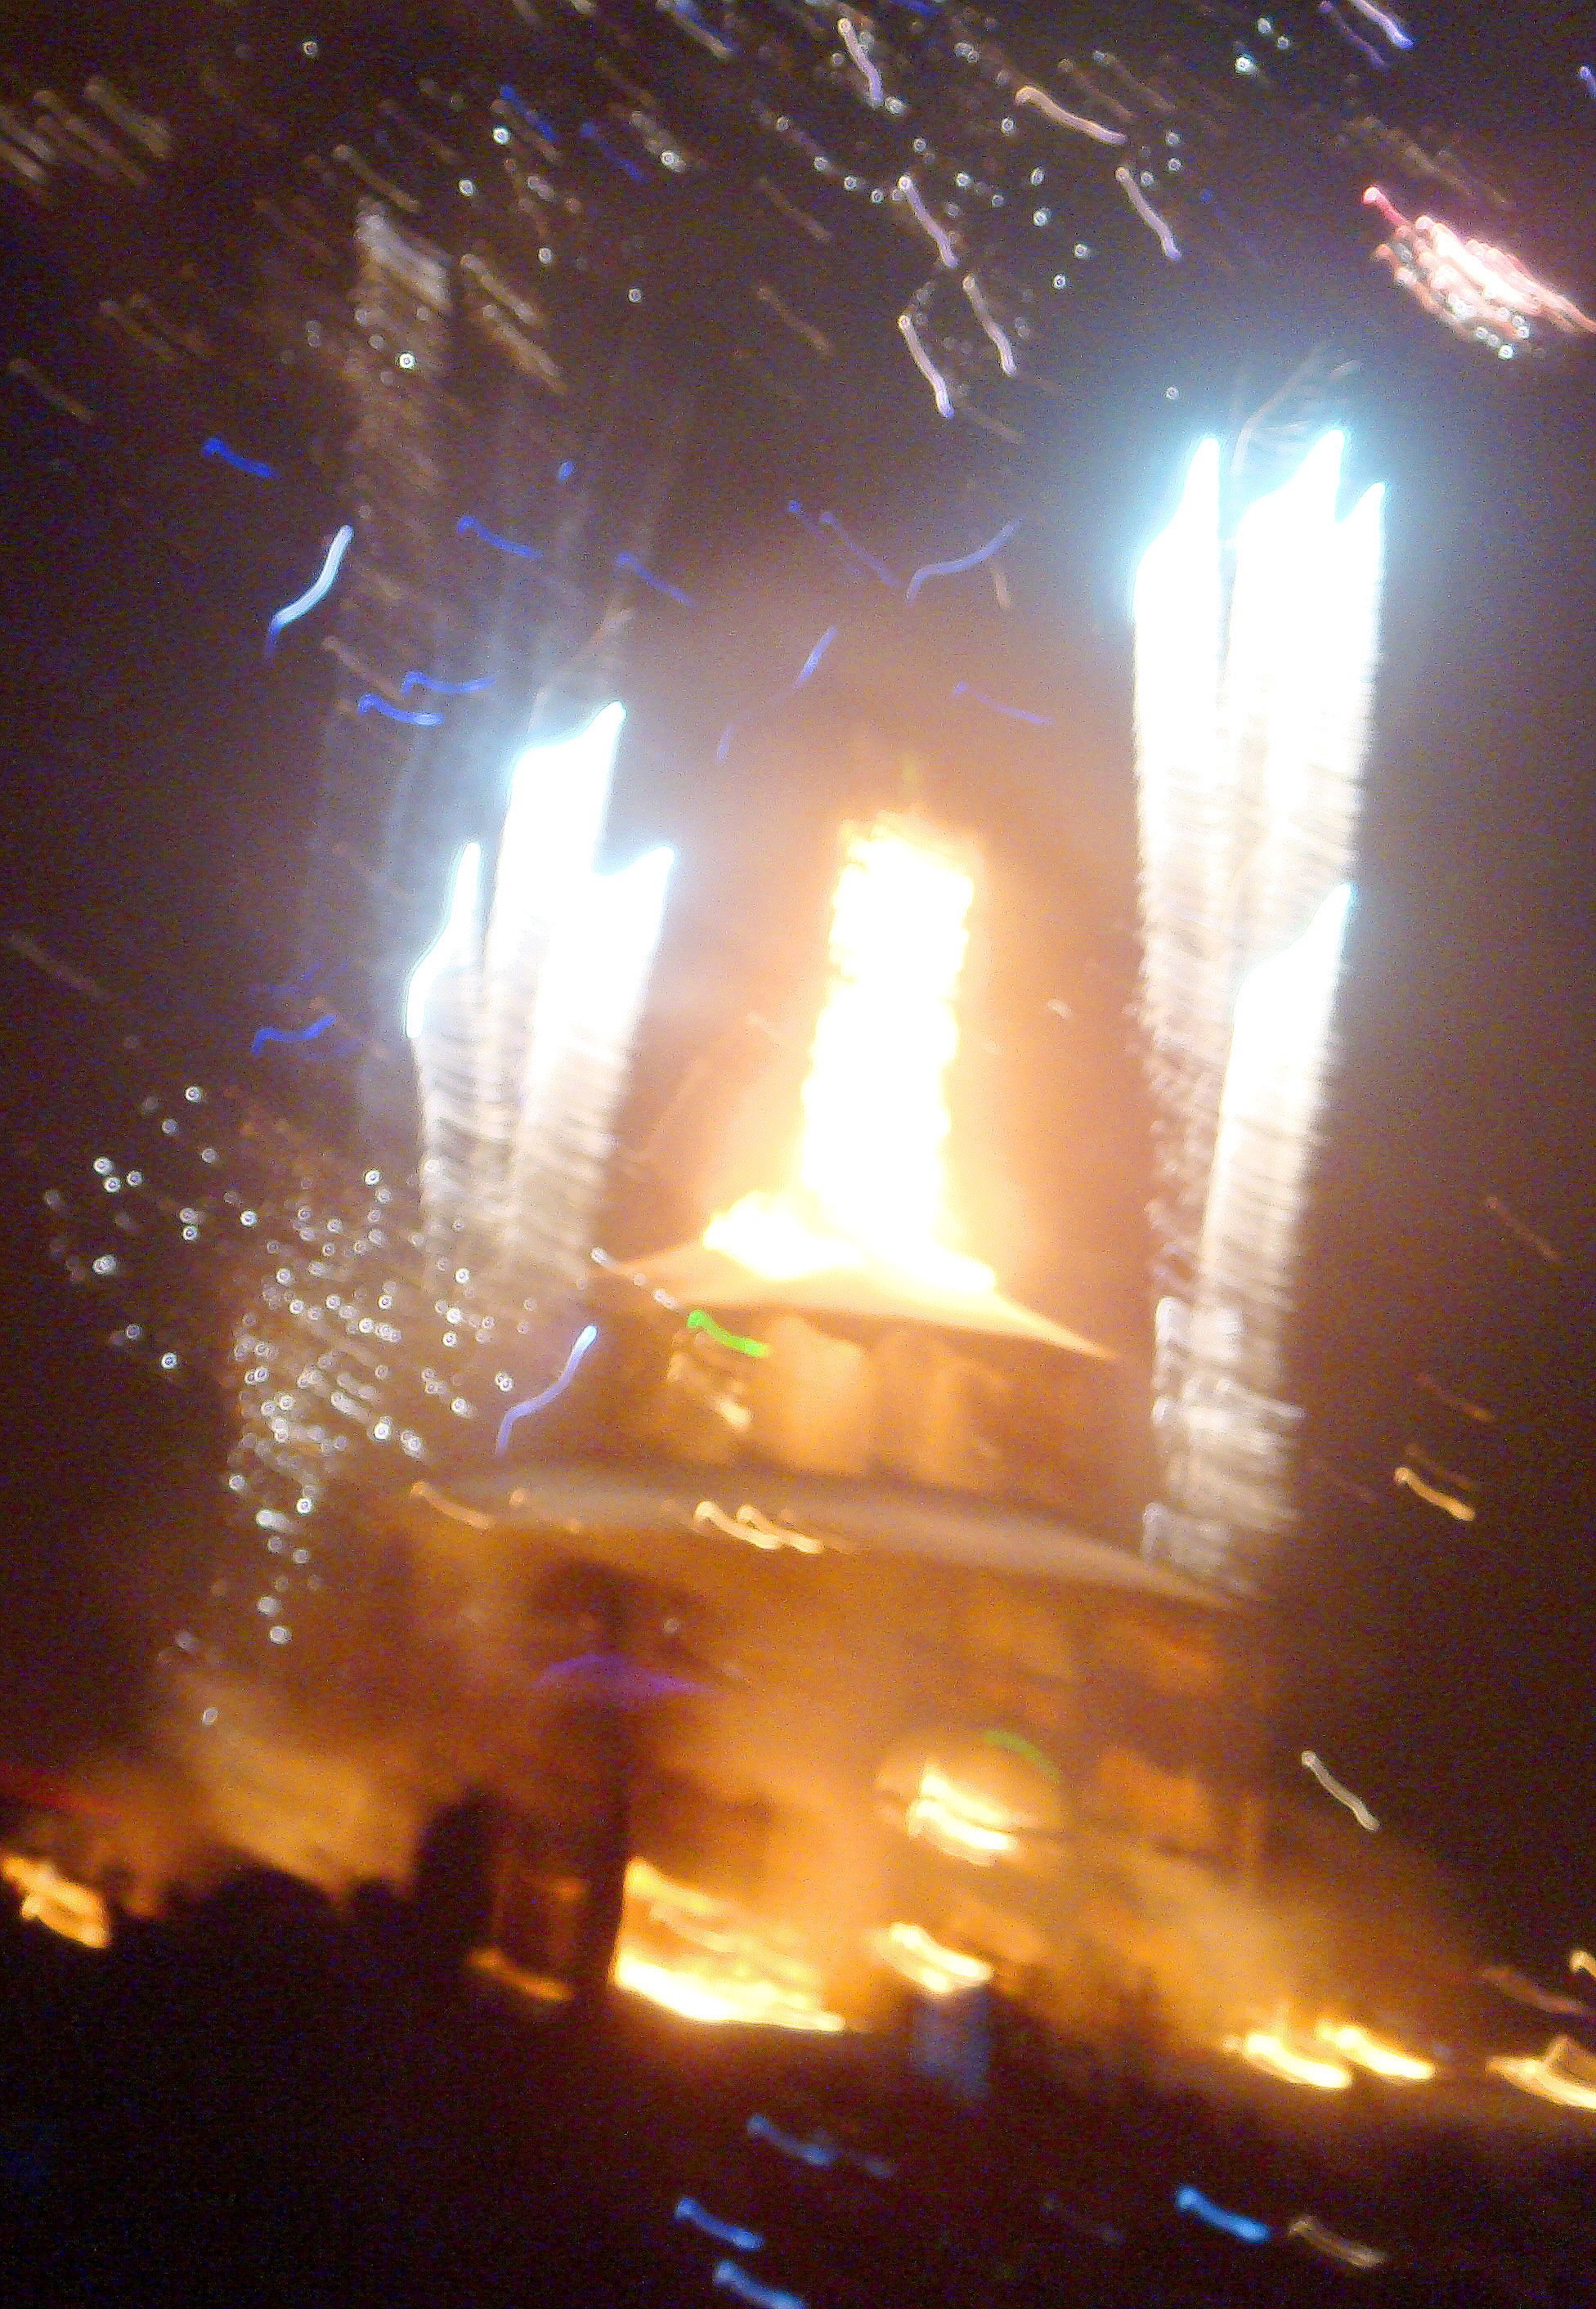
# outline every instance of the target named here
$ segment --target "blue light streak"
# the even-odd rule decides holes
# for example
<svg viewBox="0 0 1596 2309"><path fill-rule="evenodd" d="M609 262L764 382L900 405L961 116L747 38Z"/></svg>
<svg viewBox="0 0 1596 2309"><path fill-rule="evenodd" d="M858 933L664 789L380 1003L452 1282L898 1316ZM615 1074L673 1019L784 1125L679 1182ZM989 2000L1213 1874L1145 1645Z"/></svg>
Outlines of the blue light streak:
<svg viewBox="0 0 1596 2309"><path fill-rule="evenodd" d="M677 2221L685 2221L705 2235L745 2253L762 2250L763 2240L761 2234L720 2219L710 2213L694 2197L684 2195L677 2201L673 2218Z"/></svg>
<svg viewBox="0 0 1596 2309"><path fill-rule="evenodd" d="M251 1042L251 1056L256 1056L265 1043L306 1044L315 1040L336 1024L335 1013L328 1012L306 1027L289 1031L265 1025L257 1030Z"/></svg>
<svg viewBox="0 0 1596 2309"><path fill-rule="evenodd" d="M1247 2244L1261 2244L1268 2242L1272 2233L1267 2225L1226 2210L1215 2204L1192 2185L1184 2184L1177 2192L1174 2201L1178 2210L1190 2213L1211 2227Z"/></svg>
<svg viewBox="0 0 1596 2309"><path fill-rule="evenodd" d="M552 125L523 99L512 83L502 83L499 90L500 99L513 108L540 134L556 146L559 144L560 139Z"/></svg>
<svg viewBox="0 0 1596 2309"><path fill-rule="evenodd" d="M803 2296L764 2284L730 2259L723 2259L716 2263L712 2280L714 2288L729 2291L736 2296L752 2305L752 2309L807 2309Z"/></svg>
<svg viewBox="0 0 1596 2309"><path fill-rule="evenodd" d="M747 2118L745 2130L748 2138L764 2140L783 2155L817 2169L828 2169L838 2162L840 2152L836 2145L826 2134L821 2133L808 2140L801 2140L783 2131L760 2113Z"/></svg>
<svg viewBox="0 0 1596 2309"><path fill-rule="evenodd" d="M961 574L988 560L1014 534L1021 523L1021 517L1007 523L985 545L962 557L927 565L917 571L908 585L906 599L911 603L915 601L922 585L931 578Z"/></svg>
<svg viewBox="0 0 1596 2309"><path fill-rule="evenodd" d="M541 549L507 537L486 527L476 516L468 514L461 516L456 524L456 535L474 534L495 549L534 562L543 559Z"/></svg>
<svg viewBox="0 0 1596 2309"><path fill-rule="evenodd" d="M374 711L389 720L409 726L426 728L440 726L444 717L436 712L401 708L390 704L375 692L367 692L360 697L356 709L357 716L363 716L369 711Z"/></svg>
<svg viewBox="0 0 1596 2309"><path fill-rule="evenodd" d="M649 571L633 553L624 552L616 557L615 566L617 571L630 572L653 589L666 595L685 608L694 608L693 597L666 580Z"/></svg>
<svg viewBox="0 0 1596 2309"><path fill-rule="evenodd" d="M202 455L221 461L237 471L259 480L271 480L278 478L276 469L262 462L251 459L232 448L218 436L207 437L203 445Z"/></svg>
<svg viewBox="0 0 1596 2309"><path fill-rule="evenodd" d="M891 570L854 540L836 515L829 510L821 512L818 517L820 526L832 532L846 551L892 590L896 591L900 582Z"/></svg>
<svg viewBox="0 0 1596 2309"><path fill-rule="evenodd" d="M1578 72L1578 77L1592 99L1596 100L1596 73L1589 64L1580 65Z"/></svg>
<svg viewBox="0 0 1596 2309"><path fill-rule="evenodd" d="M612 164L625 173L632 181L640 186L645 181L643 170L627 157L616 150L594 124L584 120L578 133L583 140L591 143Z"/></svg>
<svg viewBox="0 0 1596 2309"><path fill-rule="evenodd" d="M534 1397L512 1406L501 1423L496 1444L496 1456L505 1456L512 1427L522 1418L538 1414L559 1397L568 1388L582 1360L598 1339L597 1327L589 1324L579 1333L562 1371L551 1386Z"/></svg>
<svg viewBox="0 0 1596 2309"><path fill-rule="evenodd" d="M568 458L562 462L556 473L556 485L564 485L574 476L577 469L574 460Z"/></svg>
<svg viewBox="0 0 1596 2309"><path fill-rule="evenodd" d="M336 581L345 556L353 540L353 527L346 523L340 528L330 544L322 567L313 584L304 593L274 613L268 624L264 654L269 662L272 657L278 636L283 628L304 617L324 599Z"/></svg>
<svg viewBox="0 0 1596 2309"><path fill-rule="evenodd" d="M772 711L792 696L809 679L819 665L840 631L838 627L831 626L822 636L811 650L803 666L793 681L770 699L764 707L751 708L748 713L735 717L726 725L717 747L716 762L724 763L736 729L755 712Z"/></svg>
<svg viewBox="0 0 1596 2309"><path fill-rule="evenodd" d="M954 686L951 695L955 699L963 696L1001 715L1034 727L1052 727L1054 717L1008 705L992 697L962 679Z"/></svg>
<svg viewBox="0 0 1596 2309"><path fill-rule="evenodd" d="M623 1654L589 1653L555 1663L538 1675L535 1688L557 1693L571 1693L625 1708L643 1706L649 1701L704 1693L708 1686L645 1667Z"/></svg>
<svg viewBox="0 0 1596 2309"><path fill-rule="evenodd" d="M408 671L401 687L401 696L408 695L413 688L427 690L434 694L444 696L462 696L477 694L492 687L492 678L487 676L462 681L450 681L429 676L419 670Z"/></svg>

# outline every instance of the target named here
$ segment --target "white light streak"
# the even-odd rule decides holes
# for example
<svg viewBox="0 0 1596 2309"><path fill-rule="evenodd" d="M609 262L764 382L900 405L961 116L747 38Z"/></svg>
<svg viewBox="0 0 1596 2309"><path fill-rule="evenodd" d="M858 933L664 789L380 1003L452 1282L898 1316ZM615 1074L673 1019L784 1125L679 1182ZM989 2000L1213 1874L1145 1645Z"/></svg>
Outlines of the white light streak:
<svg viewBox="0 0 1596 2309"><path fill-rule="evenodd" d="M1055 124L1108 145L1124 146L1127 140L1123 133L1063 108L1045 91L1033 84L1025 84L1017 91L1014 100L1018 105L1027 105L1040 111Z"/></svg>
<svg viewBox="0 0 1596 2309"><path fill-rule="evenodd" d="M1002 372L1010 378L1016 376L1017 369L1012 342L995 319L976 275L971 272L965 274L962 283L964 292L982 329L997 351Z"/></svg>
<svg viewBox="0 0 1596 2309"><path fill-rule="evenodd" d="M899 177L897 189L903 196L911 212L936 248L939 264L945 269L955 269L959 261L953 239L927 207L910 175L906 172Z"/></svg>
<svg viewBox="0 0 1596 2309"><path fill-rule="evenodd" d="M1175 236L1166 221L1146 198L1131 170L1122 164L1114 171L1117 178L1134 211L1158 238L1166 258L1172 262L1181 262L1181 252Z"/></svg>
<svg viewBox="0 0 1596 2309"><path fill-rule="evenodd" d="M330 544L320 572L305 592L272 614L268 625L264 655L269 659L272 656L279 634L283 628L303 618L326 597L336 580L354 533L351 526L346 523L339 529Z"/></svg>
<svg viewBox="0 0 1596 2309"><path fill-rule="evenodd" d="M455 864L445 921L436 940L415 965L407 987L404 1020L406 1036L412 1043L419 1038L425 1023L427 1001L435 982L443 971L470 960L472 949L481 859L480 845L471 843L461 852Z"/></svg>
<svg viewBox="0 0 1596 2309"><path fill-rule="evenodd" d="M1379 1823L1366 1804L1332 1774L1313 1751L1303 1751L1300 1757L1302 1765L1327 1793L1351 1813L1362 1829L1370 1833L1378 1830Z"/></svg>
<svg viewBox="0 0 1596 2309"><path fill-rule="evenodd" d="M882 103L884 91L882 75L869 56L852 22L845 15L838 19L839 33L849 54L858 69L865 82L866 99L872 108L878 108Z"/></svg>
<svg viewBox="0 0 1596 2309"><path fill-rule="evenodd" d="M944 376L932 361L924 346L910 314L905 312L899 316L898 326L906 342L912 359L931 387L939 414L946 419L954 416L954 407Z"/></svg>

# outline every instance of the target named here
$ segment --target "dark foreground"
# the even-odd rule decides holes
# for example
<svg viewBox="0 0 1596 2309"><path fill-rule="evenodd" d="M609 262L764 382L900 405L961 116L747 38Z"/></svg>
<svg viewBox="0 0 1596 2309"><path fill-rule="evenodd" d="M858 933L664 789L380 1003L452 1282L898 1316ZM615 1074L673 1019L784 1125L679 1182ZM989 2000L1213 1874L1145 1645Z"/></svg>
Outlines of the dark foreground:
<svg viewBox="0 0 1596 2309"><path fill-rule="evenodd" d="M421 1960L405 1905L375 1893L344 1916L291 1880L262 1874L240 1881L173 1924L125 1927L110 1952L96 1956L0 1917L0 2300L6 2302L329 2305L689 2304L794 2296L811 2305L951 2305L1596 2302L1596 2158L1537 2149L1491 2174L1458 2142L1371 2141L1354 2109L1330 2161L1188 2098L1156 2096L1126 2063L1063 2076L996 2015L989 2093L974 2106L916 2079L900 2043L769 2037L698 2028L622 2000L591 2024L535 2028L460 2000ZM1390 2254L1381 2268L1354 2270L1288 2229L1299 2213ZM1270 2227L1267 2243L1233 2239L1176 2206L1183 2184ZM749 2236L728 2243L677 2213L683 2198Z"/></svg>

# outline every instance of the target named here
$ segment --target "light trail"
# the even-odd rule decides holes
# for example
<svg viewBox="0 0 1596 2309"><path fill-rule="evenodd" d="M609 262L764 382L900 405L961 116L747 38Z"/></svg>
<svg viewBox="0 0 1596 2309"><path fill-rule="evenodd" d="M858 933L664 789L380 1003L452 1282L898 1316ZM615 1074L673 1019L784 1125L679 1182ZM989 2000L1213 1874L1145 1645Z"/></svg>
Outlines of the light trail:
<svg viewBox="0 0 1596 2309"><path fill-rule="evenodd" d="M1390 2256L1383 2250L1342 2236L1310 2213L1295 2216L1287 2226L1285 2234L1341 2266L1365 2272L1385 2265Z"/></svg>
<svg viewBox="0 0 1596 2309"><path fill-rule="evenodd" d="M867 54L851 21L845 14L838 19L838 29L844 46L864 79L866 100L872 108L879 108L883 101L884 85L881 74Z"/></svg>
<svg viewBox="0 0 1596 2309"><path fill-rule="evenodd" d="M496 1442L496 1456L503 1457L506 1451L511 1430L521 1419L537 1414L561 1397L569 1388L582 1360L598 1338L598 1328L590 1323L579 1333L562 1371L555 1381L535 1397L513 1405L506 1413L500 1425Z"/></svg>
<svg viewBox="0 0 1596 2309"><path fill-rule="evenodd" d="M1261 2244L1269 2242L1272 2233L1267 2224L1229 2210L1216 2204L1191 2184L1184 2184L1176 2192L1174 2201L1177 2210L1192 2215L1210 2227L1245 2243Z"/></svg>
<svg viewBox="0 0 1596 2309"><path fill-rule="evenodd" d="M899 316L897 325L907 344L912 359L931 387L938 413L945 419L953 419L954 407L944 376L932 361L924 346L910 314L906 312Z"/></svg>
<svg viewBox="0 0 1596 2309"><path fill-rule="evenodd" d="M813 646L796 678L761 707L755 707L729 722L722 732L716 749L716 761L722 763L726 760L735 731L755 713L773 710L804 686L815 673L840 631L838 627L831 626ZM807 521L797 500L791 500L788 511L797 513L800 519Z"/></svg>
<svg viewBox="0 0 1596 2309"><path fill-rule="evenodd" d="M252 1056L256 1056L266 1043L305 1044L317 1039L337 1023L335 1014L328 1012L310 1025L297 1030L280 1029L268 1025L257 1029L252 1040L250 1049Z"/></svg>
<svg viewBox="0 0 1596 2309"><path fill-rule="evenodd" d="M1370 1833L1378 1831L1379 1822L1364 1803L1334 1777L1313 1751L1303 1751L1300 1756L1301 1765L1335 1801L1350 1812L1362 1829Z"/></svg>
<svg viewBox="0 0 1596 2309"><path fill-rule="evenodd" d="M1408 1490L1423 1501L1437 1509L1459 1523L1471 1524L1476 1519L1477 1510L1473 1503L1458 1495L1429 1483L1405 1462L1393 1470L1393 1484Z"/></svg>
<svg viewBox="0 0 1596 2309"><path fill-rule="evenodd" d="M456 523L456 535L474 535L495 549L511 556L539 563L544 558L541 549L488 529L474 515L465 514Z"/></svg>
<svg viewBox="0 0 1596 2309"><path fill-rule="evenodd" d="M1487 2069L1526 2092L1558 2106L1596 2112L1596 2058L1567 2037L1557 2037L1542 2055L1531 2057L1493 2056L1487 2061Z"/></svg>
<svg viewBox="0 0 1596 2309"><path fill-rule="evenodd" d="M915 572L907 588L906 600L912 604L924 585L932 579L962 574L988 560L998 552L1021 526L1023 515L1007 523L985 544L961 557L925 565Z"/></svg>
<svg viewBox="0 0 1596 2309"><path fill-rule="evenodd" d="M899 177L897 188L903 195L911 212L936 248L939 264L945 269L957 269L958 258L953 239L927 207L910 175L907 171Z"/></svg>
<svg viewBox="0 0 1596 2309"><path fill-rule="evenodd" d="M677 2221L686 2223L715 2240L744 2253L762 2250L763 2240L761 2234L720 2219L712 2214L693 2197L685 2195L677 2200L673 2218Z"/></svg>
<svg viewBox="0 0 1596 2309"><path fill-rule="evenodd" d="M1026 83L1016 91L1014 100L1016 105L1024 105L1039 110L1055 124L1109 146L1124 146L1127 140L1125 134L1063 108L1044 91L1033 84Z"/></svg>
<svg viewBox="0 0 1596 2309"><path fill-rule="evenodd" d="M321 570L310 586L300 595L273 613L268 624L264 653L268 662L272 657L279 635L285 627L300 620L325 599L335 583L355 532L347 523L337 531L328 548Z"/></svg>
<svg viewBox="0 0 1596 2309"><path fill-rule="evenodd" d="M951 693L952 698L968 697L971 701L1003 716L1033 727L1050 727L1054 725L1054 717L1008 705L962 680L954 686Z"/></svg>
<svg viewBox="0 0 1596 2309"><path fill-rule="evenodd" d="M1332 23L1336 31L1365 57L1374 68L1383 73L1390 69L1385 56L1346 22L1331 0L1318 0L1318 13Z"/></svg>
<svg viewBox="0 0 1596 2309"><path fill-rule="evenodd" d="M1406 2053L1357 2025L1321 2022L1316 2033L1318 2038L1353 2064L1388 2081L1405 2083L1428 2082L1436 2077L1436 2063L1425 2058Z"/></svg>
<svg viewBox="0 0 1596 2309"><path fill-rule="evenodd" d="M693 597L669 581L649 570L635 555L628 551L624 551L616 557L614 565L617 570L634 575L651 589L669 598L684 608L692 609L694 605Z"/></svg>
<svg viewBox="0 0 1596 2309"><path fill-rule="evenodd" d="M223 463L235 470L250 477L264 480L272 480L279 477L275 468L263 462L252 459L233 449L219 437L207 437L203 445L202 454Z"/></svg>
<svg viewBox="0 0 1596 2309"><path fill-rule="evenodd" d="M803 2296L763 2283L730 2260L723 2259L716 2263L712 2279L714 2288L730 2292L733 2296L751 2305L751 2309L807 2309Z"/></svg>
<svg viewBox="0 0 1596 2309"><path fill-rule="evenodd" d="M1371 22L1384 33L1393 48L1405 51L1412 47L1412 40L1399 19L1376 4L1375 0L1350 0L1350 4L1367 21Z"/></svg>
<svg viewBox="0 0 1596 2309"><path fill-rule="evenodd" d="M375 712L384 718L402 725L418 728L434 728L441 725L444 718L440 713L427 710L408 709L393 705L376 693L367 691L361 696L356 708L357 717L362 717L369 712Z"/></svg>
<svg viewBox="0 0 1596 2309"><path fill-rule="evenodd" d="M463 696L479 694L492 687L492 677L487 676L462 681L450 681L427 675L418 670L408 670L401 688L401 696L408 695L412 688L425 689L434 694L446 696Z"/></svg>
<svg viewBox="0 0 1596 2309"><path fill-rule="evenodd" d="M1001 368L1005 376L1014 378L1018 373L1012 341L995 319L975 272L965 273L962 286L982 329L997 351Z"/></svg>
<svg viewBox="0 0 1596 2309"><path fill-rule="evenodd" d="M1146 198L1131 170L1123 164L1115 170L1116 180L1119 183L1133 208L1157 238L1167 259L1172 262L1181 262L1181 252L1176 237L1165 220Z"/></svg>
<svg viewBox="0 0 1596 2309"><path fill-rule="evenodd" d="M854 540L840 519L828 509L818 515L819 525L833 533L849 554L891 590L896 591L900 582L889 568Z"/></svg>
<svg viewBox="0 0 1596 2309"><path fill-rule="evenodd" d="M838 2162L840 2153L837 2144L824 2133L802 2140L784 2131L761 2114L755 2114L746 2120L745 2132L748 2138L763 2141L791 2160L802 2163L815 2169L829 2169Z"/></svg>
<svg viewBox="0 0 1596 2309"><path fill-rule="evenodd" d="M758 1340L735 1334L724 1328L705 1310L694 1309L688 1313L686 1327L689 1330L701 1332L717 1345L753 1359L766 1359L772 1351L768 1345Z"/></svg>
<svg viewBox="0 0 1596 2309"><path fill-rule="evenodd" d="M1281 2031L1258 2029L1248 2032L1240 2041L1238 2050L1249 2064L1277 2080L1321 2090L1345 2090L1352 2083L1352 2070L1344 2062L1301 2051L1288 2042Z"/></svg>

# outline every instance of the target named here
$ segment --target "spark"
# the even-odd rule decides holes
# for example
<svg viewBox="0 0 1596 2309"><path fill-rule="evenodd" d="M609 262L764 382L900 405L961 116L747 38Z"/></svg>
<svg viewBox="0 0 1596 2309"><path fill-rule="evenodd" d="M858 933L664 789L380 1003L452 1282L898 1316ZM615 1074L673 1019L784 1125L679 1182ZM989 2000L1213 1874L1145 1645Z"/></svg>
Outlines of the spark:
<svg viewBox="0 0 1596 2309"><path fill-rule="evenodd" d="M456 535L474 534L496 550L534 562L542 561L543 556L541 549L508 537L487 528L474 515L468 514L460 516L456 525Z"/></svg>
<svg viewBox="0 0 1596 2309"><path fill-rule="evenodd" d="M1090 137L1104 144L1122 147L1127 141L1125 134L1061 107L1046 92L1033 84L1025 84L1017 91L1014 100L1016 105L1027 105L1039 110L1056 124Z"/></svg>
<svg viewBox="0 0 1596 2309"><path fill-rule="evenodd" d="M408 671L401 687L401 696L408 695L412 688L421 688L442 696L462 696L478 694L492 687L492 677L487 676L462 681L450 681L429 676L419 670Z"/></svg>
<svg viewBox="0 0 1596 2309"><path fill-rule="evenodd" d="M1022 515L1008 522L984 545L962 557L924 566L916 571L907 588L906 600L912 604L924 584L934 578L961 574L987 561L998 552L1021 525Z"/></svg>
<svg viewBox="0 0 1596 2309"><path fill-rule="evenodd" d="M686 2222L703 2234L740 2252L752 2253L762 2249L763 2241L761 2234L717 2218L691 2196L685 2195L678 2199L674 2214L675 2220Z"/></svg>
<svg viewBox="0 0 1596 2309"><path fill-rule="evenodd" d="M581 1362L598 1338L598 1328L590 1323L579 1333L562 1371L555 1381L537 1396L512 1406L501 1423L496 1443L496 1456L503 1457L506 1451L511 1430L522 1418L537 1414L565 1393L572 1382Z"/></svg>
<svg viewBox="0 0 1596 2309"><path fill-rule="evenodd" d="M1005 717L1035 727L1053 727L1053 717L1005 705L971 685L968 681L962 680L954 686L951 695L954 699L966 696L973 702Z"/></svg>
<svg viewBox="0 0 1596 2309"><path fill-rule="evenodd" d="M879 108L883 99L883 82L881 74L869 56L852 22L845 14L838 19L839 32L845 47L866 82L866 99L872 108Z"/></svg>
<svg viewBox="0 0 1596 2309"><path fill-rule="evenodd" d="M630 552L623 552L616 557L615 566L617 570L627 572L638 577L652 589L664 594L684 607L691 609L694 606L693 597L669 582L647 569L637 557Z"/></svg>
<svg viewBox="0 0 1596 2309"><path fill-rule="evenodd" d="M207 437L203 445L202 455L220 460L233 469L254 478L267 480L277 479L276 469L262 462L251 459L232 448L218 436Z"/></svg>
<svg viewBox="0 0 1596 2309"><path fill-rule="evenodd" d="M1313 1751L1303 1751L1300 1756L1300 1763L1330 1795L1350 1812L1363 1829L1372 1833L1378 1829L1379 1822L1364 1803L1335 1777Z"/></svg>
<svg viewBox="0 0 1596 2309"><path fill-rule="evenodd" d="M347 523L339 528L328 548L321 570L306 592L272 614L268 626L264 653L269 661L273 654L277 638L283 628L305 617L326 597L336 581L344 558L354 535L353 527Z"/></svg>
<svg viewBox="0 0 1596 2309"><path fill-rule="evenodd" d="M890 589L895 591L900 582L890 569L855 540L839 518L828 509L818 515L819 526L832 532L848 553L873 574Z"/></svg>
<svg viewBox="0 0 1596 2309"><path fill-rule="evenodd" d="M427 1001L435 982L444 969L462 959L469 948L475 918L482 851L479 844L470 843L462 851L455 862L446 921L433 946L418 960L407 986L404 1021L407 1039L413 1042L420 1036L425 1024Z"/></svg>
<svg viewBox="0 0 1596 2309"><path fill-rule="evenodd" d="M723 1328L707 1310L694 1308L687 1316L687 1329L702 1332L717 1345L754 1359L765 1359L772 1352L768 1345L756 1339L742 1336Z"/></svg>
<svg viewBox="0 0 1596 2309"><path fill-rule="evenodd" d="M927 209L910 175L906 172L898 180L898 189L904 196L912 212L936 248L939 264L945 269L956 269L958 259L953 239Z"/></svg>
<svg viewBox="0 0 1596 2309"><path fill-rule="evenodd" d="M1166 258L1172 262L1181 262L1181 253L1174 234L1165 220L1146 198L1131 170L1122 164L1114 173L1135 212L1158 238Z"/></svg>
<svg viewBox="0 0 1596 2309"><path fill-rule="evenodd" d="M971 272L964 276L962 288L982 329L997 351L1001 368L1005 376L1013 378L1018 374L1012 342L993 316L976 275Z"/></svg>
<svg viewBox="0 0 1596 2309"><path fill-rule="evenodd" d="M953 418L954 409L945 377L927 355L910 314L906 312L899 316L898 328L906 340L911 358L931 387L939 414L945 419Z"/></svg>
<svg viewBox="0 0 1596 2309"><path fill-rule="evenodd" d="M285 1030L264 1025L256 1031L251 1043L251 1056L256 1056L266 1042L292 1043L306 1043L317 1038L336 1024L335 1013L328 1012L310 1025L297 1030Z"/></svg>
<svg viewBox="0 0 1596 2309"><path fill-rule="evenodd" d="M826 629L809 653L802 667L793 681L769 701L764 710L770 711L783 703L807 683L819 666L841 629L835 625ZM733 717L723 730L716 751L716 761L724 763L735 731L748 715ZM801 510L794 499L788 510L798 512L802 519Z"/></svg>
<svg viewBox="0 0 1596 2309"><path fill-rule="evenodd" d="M1176 2192L1174 2201L1178 2210L1193 2215L1209 2226L1247 2244L1263 2244L1269 2241L1271 2231L1265 2224L1220 2207L1190 2184L1183 2184Z"/></svg>
<svg viewBox="0 0 1596 2309"><path fill-rule="evenodd" d="M1286 2233L1342 2266L1366 2271L1385 2265L1389 2256L1378 2248L1345 2238L1308 2213L1295 2217L1288 2225Z"/></svg>
<svg viewBox="0 0 1596 2309"><path fill-rule="evenodd" d="M361 696L356 709L357 716L364 716L367 713L375 711L384 718L407 726L420 728L440 727L444 717L436 712L404 708L393 705L376 693L367 691Z"/></svg>

